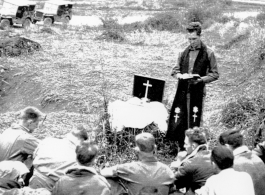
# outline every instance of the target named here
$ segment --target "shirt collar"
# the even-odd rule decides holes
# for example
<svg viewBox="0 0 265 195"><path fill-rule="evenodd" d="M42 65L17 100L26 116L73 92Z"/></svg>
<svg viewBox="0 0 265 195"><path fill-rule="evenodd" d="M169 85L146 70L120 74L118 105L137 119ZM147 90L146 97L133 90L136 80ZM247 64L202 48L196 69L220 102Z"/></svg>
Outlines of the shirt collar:
<svg viewBox="0 0 265 195"><path fill-rule="evenodd" d="M94 169L96 168L90 167L89 167L81 165L76 165L72 167L67 170L67 171L76 169L81 170L85 170L90 172L96 175L98 174L96 170Z"/></svg>
<svg viewBox="0 0 265 195"><path fill-rule="evenodd" d="M203 150L207 150L208 146L207 148L207 144L202 144L204 145L199 145L191 154L187 155L185 159L181 162L181 164L187 160L195 156L199 151Z"/></svg>
<svg viewBox="0 0 265 195"><path fill-rule="evenodd" d="M191 47L191 44L189 47L190 52L191 51L200 50L201 48L201 43L202 45L201 40L200 42L195 48Z"/></svg>
<svg viewBox="0 0 265 195"><path fill-rule="evenodd" d="M11 127L14 129L20 129L26 131L26 132L31 133L31 131L29 129L22 125L18 124L13 124Z"/></svg>
<svg viewBox="0 0 265 195"><path fill-rule="evenodd" d="M241 146L233 150L234 157L235 156L249 151L248 147L246 146Z"/></svg>
<svg viewBox="0 0 265 195"><path fill-rule="evenodd" d="M154 156L143 156L140 161L143 162L157 162L157 158Z"/></svg>

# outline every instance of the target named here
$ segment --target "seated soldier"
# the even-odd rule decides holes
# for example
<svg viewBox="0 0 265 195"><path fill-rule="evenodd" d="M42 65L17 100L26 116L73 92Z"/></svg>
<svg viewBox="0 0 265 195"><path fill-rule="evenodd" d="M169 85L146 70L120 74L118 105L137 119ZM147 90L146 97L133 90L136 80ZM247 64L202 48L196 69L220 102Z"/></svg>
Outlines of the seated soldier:
<svg viewBox="0 0 265 195"><path fill-rule="evenodd" d="M257 144L255 148L253 149L252 153L256 155L261 158L264 163L265 163L265 141L264 141L261 143Z"/></svg>
<svg viewBox="0 0 265 195"><path fill-rule="evenodd" d="M186 156L180 158L180 160L176 162L172 162L171 167L174 171L176 180L175 183L177 189L179 190L185 187L185 191L189 194L194 194L194 190L201 188L205 183L208 178L216 173L211 163L210 158L211 155L207 148L207 141L205 129L196 127L192 129L188 129L185 133L184 147L186 150ZM182 156L182 153L177 154Z"/></svg>
<svg viewBox="0 0 265 195"><path fill-rule="evenodd" d="M13 124L10 128L4 131L0 136L0 161L6 160L10 160L19 161L23 162L29 158L37 147L39 142L39 140L30 134L34 131L34 130L38 128L39 122L44 118L44 114L34 107L27 107L19 112L18 113L18 118L19 120L17 124Z"/></svg>
<svg viewBox="0 0 265 195"><path fill-rule="evenodd" d="M76 156L78 163L78 165L71 168L67 170L66 175L60 178L55 185L52 192L53 195L70 195L74 194L91 195L110 195L111 190L110 189L110 185L107 181L103 176L99 175L93 167L94 162L97 155L98 149L96 145L85 141L82 145L76 147Z"/></svg>
<svg viewBox="0 0 265 195"><path fill-rule="evenodd" d="M28 169L26 166L26 165L21 162L17 161L1 161L0 164L0 194L1 194L5 191L15 188L20 188L22 187L24 182L23 181L22 176L30 171Z"/></svg>
<svg viewBox="0 0 265 195"><path fill-rule="evenodd" d="M154 154L156 150L155 139L152 134L148 133L140 133L135 138L136 145L135 150L139 160L134 162L122 164L107 168L102 169L101 172L102 175L108 178L113 178L120 179L122 185L131 195L150 194L164 195L168 195L170 186L174 183L174 175L170 168L164 164L160 162L158 162ZM114 185L118 183L110 181L113 189L119 189ZM114 191L113 194L117 194L119 193Z"/></svg>
<svg viewBox="0 0 265 195"><path fill-rule="evenodd" d="M225 145L226 146L233 151L234 157L234 166L233 168L237 171L241 171L246 172L250 175L252 179L254 184L255 194L258 195L263 195L265 191L265 166L262 160L257 156L250 151L247 146L243 145L243 136L239 131L235 130L230 130L232 131L227 131L221 134L219 138L219 141L221 145Z"/></svg>
<svg viewBox="0 0 265 195"><path fill-rule="evenodd" d="M233 154L231 150L223 146L219 146L214 148L212 152L211 159L213 166L217 169L219 173L208 178L205 185L200 189L196 190L196 195L253 195L255 194L252 180L249 174L244 172L235 171L233 168L233 162L234 158Z"/></svg>
<svg viewBox="0 0 265 195"><path fill-rule="evenodd" d="M69 167L77 164L75 150L77 145L78 145L83 141L87 140L88 138L87 130L82 126L78 126L77 128L68 133L64 139L52 138L46 138L40 142L40 143L34 154L33 158L34 158L33 164L34 168L34 172L30 182L29 186L34 189L39 188L45 188L51 191L54 186L55 182L59 180L60 176L64 175L66 171Z"/></svg>

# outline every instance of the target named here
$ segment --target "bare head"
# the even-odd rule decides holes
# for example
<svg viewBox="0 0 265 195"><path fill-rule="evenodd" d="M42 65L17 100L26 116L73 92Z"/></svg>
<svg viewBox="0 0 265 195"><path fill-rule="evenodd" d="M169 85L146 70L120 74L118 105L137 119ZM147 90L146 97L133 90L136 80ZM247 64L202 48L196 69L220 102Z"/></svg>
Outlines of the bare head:
<svg viewBox="0 0 265 195"><path fill-rule="evenodd" d="M188 33L187 36L188 39L190 43L190 46L194 48L198 46L200 44L201 40L201 24L198 22L191 22L187 27L186 29Z"/></svg>
<svg viewBox="0 0 265 195"><path fill-rule="evenodd" d="M201 127L193 127L195 128L186 130L185 134L184 147L186 150L188 155L189 154L191 153L199 146L207 143L207 134L206 129L205 129Z"/></svg>
<svg viewBox="0 0 265 195"><path fill-rule="evenodd" d="M224 145L228 147L233 150L243 145L243 135L239 132L241 131L235 130L228 130L230 131L226 131L220 134L219 139L219 143L222 145Z"/></svg>
<svg viewBox="0 0 265 195"><path fill-rule="evenodd" d="M44 120L45 116L40 110L35 107L26 107L26 108L22 110L17 113L20 125L21 125L25 127L31 132L33 132L38 126L40 121Z"/></svg>
<svg viewBox="0 0 265 195"><path fill-rule="evenodd" d="M85 166L92 166L94 164L95 160L96 157L98 152L98 148L97 145L88 141L85 141L76 147L76 157L79 164Z"/></svg>
<svg viewBox="0 0 265 195"><path fill-rule="evenodd" d="M232 151L228 148L224 146L217 146L219 147L215 147L212 151L211 157L211 161L216 165L219 170L223 170L228 168L232 168L233 167L234 157Z"/></svg>
<svg viewBox="0 0 265 195"><path fill-rule="evenodd" d="M155 139L153 135L150 133L143 133L136 135L135 140L136 145L135 150L140 156L148 156L153 155L156 149Z"/></svg>
<svg viewBox="0 0 265 195"><path fill-rule="evenodd" d="M84 141L88 140L88 130L85 125L81 124L80 124L76 126L71 132L67 134L67 138L71 141L76 145L80 145L80 143L82 143Z"/></svg>

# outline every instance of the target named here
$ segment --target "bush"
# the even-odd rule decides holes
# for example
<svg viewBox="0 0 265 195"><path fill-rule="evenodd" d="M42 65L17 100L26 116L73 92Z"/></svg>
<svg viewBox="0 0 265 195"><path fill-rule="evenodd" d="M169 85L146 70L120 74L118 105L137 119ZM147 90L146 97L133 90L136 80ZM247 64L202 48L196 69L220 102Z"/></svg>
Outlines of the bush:
<svg viewBox="0 0 265 195"><path fill-rule="evenodd" d="M221 121L224 125L225 127L230 129L235 128L244 132L245 132L247 144L248 145L252 147L263 138L262 134L265 129L263 129L264 127L265 107L265 97L263 96L257 96L259 97L251 98L241 97L235 101L231 102L226 105L222 111L221 116Z"/></svg>
<svg viewBox="0 0 265 195"><path fill-rule="evenodd" d="M97 40L101 40L110 41L121 42L125 41L125 37L123 33L119 30L105 30L100 36L95 39Z"/></svg>
<svg viewBox="0 0 265 195"><path fill-rule="evenodd" d="M162 14L158 14L144 22L145 27L149 27L152 29L163 31L165 30L170 31L172 31L179 30L181 26L179 22L179 16L175 14L169 13L160 13Z"/></svg>
<svg viewBox="0 0 265 195"><path fill-rule="evenodd" d="M106 19L100 18L103 24L103 28L106 29L121 29L121 25L119 24L118 23L116 19L110 18L104 18Z"/></svg>
<svg viewBox="0 0 265 195"><path fill-rule="evenodd" d="M187 20L187 22L199 22L203 24L206 21L210 19L214 19L215 20L222 15L224 8L224 7L228 5L227 2L228 1L212 0L197 0L195 1L191 1L189 2L189 6L185 15L185 17Z"/></svg>
<svg viewBox="0 0 265 195"><path fill-rule="evenodd" d="M261 12L263 13L259 13L256 17L256 20L261 27L264 27L265 25L265 12Z"/></svg>
<svg viewBox="0 0 265 195"><path fill-rule="evenodd" d="M105 166L107 162L111 162L114 165L122 163L130 162L136 159L135 153L133 149L135 146L135 136L143 132L148 132L154 135L156 142L158 152L158 156L159 160L164 161L172 161L178 152L178 148L176 142L170 141L165 138L165 134L159 131L158 127L153 123L143 129L131 128L125 128L121 131L117 132L113 131L110 131L110 127L108 124L106 127L106 132L105 136L102 131L97 135L96 140L97 143L100 148L101 153L99 154L99 158L102 159L97 166Z"/></svg>

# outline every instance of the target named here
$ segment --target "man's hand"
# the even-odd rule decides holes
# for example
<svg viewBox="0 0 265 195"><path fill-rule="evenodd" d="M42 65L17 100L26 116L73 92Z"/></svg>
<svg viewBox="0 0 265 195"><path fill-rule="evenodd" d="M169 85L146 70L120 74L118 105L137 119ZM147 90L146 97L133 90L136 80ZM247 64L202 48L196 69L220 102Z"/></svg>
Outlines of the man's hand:
<svg viewBox="0 0 265 195"><path fill-rule="evenodd" d="M181 164L182 163L182 159L183 161L187 155L187 152L185 151L181 151L181 153L180 151L175 159L177 161L173 161L170 165L170 168L174 171L172 172L176 171Z"/></svg>
<svg viewBox="0 0 265 195"><path fill-rule="evenodd" d="M199 84L197 83L202 83L204 81L200 78L196 79L192 79L190 80L190 84L195 85Z"/></svg>

